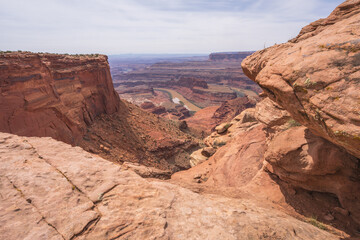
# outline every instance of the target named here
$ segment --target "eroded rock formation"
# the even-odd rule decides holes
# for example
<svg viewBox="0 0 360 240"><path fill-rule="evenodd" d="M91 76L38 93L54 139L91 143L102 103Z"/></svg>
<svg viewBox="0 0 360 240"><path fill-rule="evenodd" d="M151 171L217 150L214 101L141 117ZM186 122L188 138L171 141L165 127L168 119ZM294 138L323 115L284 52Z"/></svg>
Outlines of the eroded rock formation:
<svg viewBox="0 0 360 240"><path fill-rule="evenodd" d="M120 100L113 87L107 57L102 55L79 55L39 54L26 52L0 53L0 131L26 136L46 136L72 144L80 146L109 160L121 163L125 161L138 163L167 170L176 171L190 167L187 152L193 147L197 145L197 141L181 131L179 127L156 116L143 111L139 108ZM164 109L156 108L155 113L164 112Z"/></svg>
<svg viewBox="0 0 360 240"><path fill-rule="evenodd" d="M68 143L77 144L84 134L86 126L90 125L100 113L111 114L117 111L119 107L119 97L114 90L106 56L72 56L53 54L15 53L0 54L0 131L27 136L49 136Z"/></svg>
<svg viewBox="0 0 360 240"><path fill-rule="evenodd" d="M49 138L29 138L0 133L0 179L1 192L0 211L0 238L9 240L22 239L144 239L241 239L245 237L249 239L339 239L333 235L278 211L274 209L267 208L251 201L204 194L199 194L170 183L155 181L149 181L140 177L131 171L125 170L120 166L102 159L83 150Z"/></svg>
<svg viewBox="0 0 360 240"><path fill-rule="evenodd" d="M227 130L214 132L204 141L207 145L218 148L215 154L203 163L187 171L173 175L174 180L196 183L201 187L209 188L213 186L232 187L245 194L253 194L262 199L271 200L292 211L308 216L318 216L319 220L337 227L359 238L360 220L360 170L359 166L360 146L360 114L359 96L360 50L359 43L360 31L360 0L348 0L342 4L326 19L317 21L304 28L298 37L284 44L274 46L255 53L244 60L242 66L245 73L253 80L258 83L268 97L259 102L254 109L248 109L225 125Z"/></svg>
<svg viewBox="0 0 360 240"><path fill-rule="evenodd" d="M279 104L290 113L293 118L310 129L315 133L332 142L345 148L350 153L360 159L360 107L359 103L360 97L360 23L360 0L348 0L335 9L328 18L317 21L303 28L299 35L287 43L271 47L258 52L247 58L241 63L245 74L260 85L270 98Z"/></svg>

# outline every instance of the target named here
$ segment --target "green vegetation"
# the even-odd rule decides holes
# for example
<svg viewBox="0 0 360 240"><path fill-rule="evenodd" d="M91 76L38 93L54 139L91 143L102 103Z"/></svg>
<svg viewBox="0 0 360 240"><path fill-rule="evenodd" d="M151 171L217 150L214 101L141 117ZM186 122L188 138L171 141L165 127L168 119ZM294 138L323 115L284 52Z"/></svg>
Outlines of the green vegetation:
<svg viewBox="0 0 360 240"><path fill-rule="evenodd" d="M172 101L173 97L172 94L168 91L161 89L156 88L155 90L154 88L154 90L166 93L168 95L169 99L171 99Z"/></svg>
<svg viewBox="0 0 360 240"><path fill-rule="evenodd" d="M309 87L317 84L315 83L317 82L312 82L310 78L307 78L304 82L307 87Z"/></svg>
<svg viewBox="0 0 360 240"><path fill-rule="evenodd" d="M171 101L174 98L178 98L181 105L181 102L185 105L192 111L197 111L203 108L197 105L193 102L187 99L183 96L174 90L170 89L160 88L154 88L154 90L163 92L167 94L169 94L168 95Z"/></svg>
<svg viewBox="0 0 360 240"><path fill-rule="evenodd" d="M313 217L307 219L307 222L320 229L324 230L328 230L328 227L322 223L318 221L316 217L313 216Z"/></svg>
<svg viewBox="0 0 360 240"><path fill-rule="evenodd" d="M292 127L301 126L301 124L295 120L291 118L292 119L288 120L287 125L285 129L286 130L292 128Z"/></svg>

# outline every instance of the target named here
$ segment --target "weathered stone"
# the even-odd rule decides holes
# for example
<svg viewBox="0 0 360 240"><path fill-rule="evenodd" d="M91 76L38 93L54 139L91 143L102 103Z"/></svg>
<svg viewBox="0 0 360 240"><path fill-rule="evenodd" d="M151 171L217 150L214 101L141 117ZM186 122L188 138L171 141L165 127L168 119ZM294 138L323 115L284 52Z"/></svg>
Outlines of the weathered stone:
<svg viewBox="0 0 360 240"><path fill-rule="evenodd" d="M113 87L107 57L103 55L93 56L71 56L56 54L40 54L27 52L21 53L14 53L0 54L0 131L27 136L48 136L72 144L77 144L81 139L88 125L92 124L96 117L103 113L110 114L116 112L119 107L119 98Z"/></svg>
<svg viewBox="0 0 360 240"><path fill-rule="evenodd" d="M215 128L215 129L218 134L221 134L226 132L228 128L232 126L232 124L230 123L223 123L219 125Z"/></svg>
<svg viewBox="0 0 360 240"><path fill-rule="evenodd" d="M284 239L300 238L305 239L338 239L333 235L278 211L261 207L248 200L229 198L212 195L202 195L166 182L148 181L129 171L121 170L120 166L90 154L77 147L72 147L64 143L47 138L26 138L8 134L0 133L0 158L1 194L0 209L5 210L0 212L0 235L2 239L74 239L217 239L239 239L244 237L256 239L268 236ZM32 199L30 204L25 199Z"/></svg>
<svg viewBox="0 0 360 240"><path fill-rule="evenodd" d="M278 45L256 52L242 62L242 67L246 75L259 84L269 97L290 113L295 120L307 127L316 134L344 148L353 155L360 158L360 116L359 112L360 86L360 4L360 0L347 0L336 8L328 18L319 20L303 28L299 35L294 39L286 43Z"/></svg>
<svg viewBox="0 0 360 240"><path fill-rule="evenodd" d="M212 147L206 147L202 149L201 154L206 157L209 157L213 155L216 151L217 150Z"/></svg>

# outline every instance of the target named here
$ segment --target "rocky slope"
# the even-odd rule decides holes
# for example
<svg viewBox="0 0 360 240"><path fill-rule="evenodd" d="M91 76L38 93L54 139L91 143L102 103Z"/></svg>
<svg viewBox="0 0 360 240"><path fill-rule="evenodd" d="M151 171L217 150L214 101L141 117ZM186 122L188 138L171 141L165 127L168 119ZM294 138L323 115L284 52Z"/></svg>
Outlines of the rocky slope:
<svg viewBox="0 0 360 240"><path fill-rule="evenodd" d="M105 158L120 163L125 161L136 162L166 170L176 171L190 167L187 151L197 145L197 141L181 131L178 126L151 114L146 113L139 108L120 100L113 87L107 57L102 55L80 55L39 54L27 52L0 53L0 131L26 136L46 136L72 144L80 146L89 151L99 154Z"/></svg>
<svg viewBox="0 0 360 240"><path fill-rule="evenodd" d="M187 188L203 189L202 191L239 197L256 198L262 201L274 203L289 213L308 221L313 218L330 226L321 225L328 230L333 226L352 236L358 236L359 224L359 206L358 202L360 186L358 164L358 159L332 143L314 134L291 118L288 112L272 101L267 98L256 105L254 109L247 109L231 121L216 127L216 131L206 138L205 143L209 146L192 154L191 164L196 166L188 170L177 173L172 176L173 182L183 182ZM209 148L216 153L209 154Z"/></svg>
<svg viewBox="0 0 360 240"><path fill-rule="evenodd" d="M360 141L358 137L360 132L359 103L359 57L360 1L349 0L340 5L327 19L317 21L304 28L298 37L284 44L274 46L255 53L243 61L242 66L246 74L260 85L268 97L258 103L254 109L247 109L231 121L217 127L215 132L205 140L207 145L217 150L214 155L193 162L201 164L187 171L173 175L173 181L183 181L191 185L196 184L199 188L217 192L227 188L234 188L237 194L252 195L264 200L276 203L293 214L313 218L342 230L356 239L360 237L360 180L359 157ZM205 148L200 153L206 153Z"/></svg>
<svg viewBox="0 0 360 240"><path fill-rule="evenodd" d="M225 102L218 107L217 106L209 107L200 110L190 117L185 119L189 127L193 129L193 131L198 132L203 132L203 136L210 135L214 128L218 125L224 122L230 121L244 110L248 108L254 107L256 103L255 100L250 99L247 97L239 97Z"/></svg>
<svg viewBox="0 0 360 240"><path fill-rule="evenodd" d="M1 192L0 211L0 239L18 239L179 239L268 239L339 239L333 235L278 211L244 199L237 199L205 194L198 194L170 183L145 180L134 173L80 149L49 138L30 138L0 133L0 179Z"/></svg>

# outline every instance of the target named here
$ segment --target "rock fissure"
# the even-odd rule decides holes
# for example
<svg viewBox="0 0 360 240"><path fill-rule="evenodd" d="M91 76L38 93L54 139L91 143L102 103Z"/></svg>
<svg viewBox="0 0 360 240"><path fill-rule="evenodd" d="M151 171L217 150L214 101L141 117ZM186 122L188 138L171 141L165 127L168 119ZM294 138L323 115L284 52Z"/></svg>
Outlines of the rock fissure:
<svg viewBox="0 0 360 240"><path fill-rule="evenodd" d="M36 210L42 218L40 219L38 223L39 223L43 220L46 224L55 230L60 237L64 240L66 240L66 239L58 230L54 225L47 221L45 217L43 216L41 212L31 201L31 200L24 195L23 191L16 186L9 178L10 177L6 176L5 177L9 182L15 190L19 192L21 197L29 204L36 209Z"/></svg>

